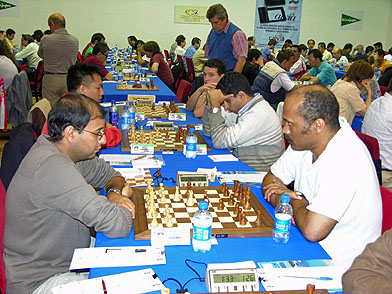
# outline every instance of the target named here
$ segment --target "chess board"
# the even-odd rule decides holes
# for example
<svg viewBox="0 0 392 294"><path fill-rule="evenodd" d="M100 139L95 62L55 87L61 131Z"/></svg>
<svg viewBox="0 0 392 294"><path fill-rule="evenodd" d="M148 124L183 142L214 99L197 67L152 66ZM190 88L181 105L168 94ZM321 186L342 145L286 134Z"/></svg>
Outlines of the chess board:
<svg viewBox="0 0 392 294"><path fill-rule="evenodd" d="M169 107L158 106L154 106L154 110L151 105L144 105L142 106L136 106L136 113L144 113L144 115L146 119L150 118L167 119L169 115L167 111L169 111L169 113L182 113L181 109L179 107L175 107L173 112Z"/></svg>
<svg viewBox="0 0 392 294"><path fill-rule="evenodd" d="M145 168L144 171L145 174L144 177L142 177L126 178L127 183L132 187L137 186L147 186L147 181L149 181L153 182L152 176L148 168Z"/></svg>
<svg viewBox="0 0 392 294"><path fill-rule="evenodd" d="M175 130L158 130L160 136L156 137L156 130L144 130L145 144L149 144L149 138L152 133L153 136L154 152L171 151L178 152L182 152L185 144L183 139L181 138L180 142L175 142L176 135L177 131ZM121 131L121 152L131 152L131 146L132 142L128 132ZM203 137L195 130L195 133L198 139L198 144L205 144L207 147L207 151L211 151L211 147L207 144ZM140 130L135 130L136 138L136 143L140 143Z"/></svg>
<svg viewBox="0 0 392 294"><path fill-rule="evenodd" d="M158 214L157 219L159 228L165 228L166 224L163 218L163 212L165 209L165 204L169 204L169 209L172 216L173 227L179 227L192 229L192 219L194 214L198 209L198 202L204 198L206 192L210 203L209 210L213 217L212 234L218 237L227 237L231 238L248 237L271 237L273 229L274 222L272 218L251 191L250 196L251 210L243 210L248 221L246 225L242 225L234 219L234 206L228 205L229 197L225 197L220 191L221 187L192 187L196 201L194 205L189 208L186 204L186 199L185 195L187 188L179 189L182 197L181 201L177 202L173 200L176 187L165 187L166 202L161 202L159 195L159 187L153 187L154 191L157 197L155 200ZM133 200L136 207L136 216L134 222L134 230L135 240L149 240L151 236L151 229L150 224L153 218L148 215L145 200L147 196L145 192L147 188L134 188ZM255 225L256 215L256 211L261 211L262 221L262 225ZM223 210L218 210L219 199L223 199L225 206ZM233 187L229 187L230 194Z"/></svg>
<svg viewBox="0 0 392 294"><path fill-rule="evenodd" d="M154 83L152 87L151 88L150 83L142 82L140 82L140 83L142 87L140 88L133 87L133 85L136 83L126 83L126 82L124 83L116 84L116 90L120 90L135 91L157 91L159 90L157 86Z"/></svg>

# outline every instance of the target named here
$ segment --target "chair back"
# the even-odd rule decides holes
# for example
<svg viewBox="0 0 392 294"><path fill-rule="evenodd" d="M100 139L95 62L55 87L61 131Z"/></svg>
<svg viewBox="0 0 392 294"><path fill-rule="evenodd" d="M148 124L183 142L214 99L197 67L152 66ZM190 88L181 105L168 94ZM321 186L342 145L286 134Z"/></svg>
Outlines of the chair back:
<svg viewBox="0 0 392 294"><path fill-rule="evenodd" d="M42 98L42 81L44 73L44 61L42 60L38 63L35 79L35 96L37 100L36 101L40 100L38 99L41 98Z"/></svg>
<svg viewBox="0 0 392 294"><path fill-rule="evenodd" d="M188 72L188 77L190 82L194 81L196 77L195 76L195 71L193 62L192 58L186 57L186 61Z"/></svg>
<svg viewBox="0 0 392 294"><path fill-rule="evenodd" d="M83 58L81 53L78 51L77 55L77 59L81 64L83 62Z"/></svg>
<svg viewBox="0 0 392 294"><path fill-rule="evenodd" d="M6 191L1 180L0 181L0 293L5 293L6 289L6 282L5 269L3 257L4 246L3 243L3 239L5 220L5 209Z"/></svg>
<svg viewBox="0 0 392 294"><path fill-rule="evenodd" d="M167 51L165 48L164 53L167 63L171 62L169 55L168 49Z"/></svg>
<svg viewBox="0 0 392 294"><path fill-rule="evenodd" d="M387 87L383 86L379 86L380 88L380 92L382 96L384 95L387 89Z"/></svg>
<svg viewBox="0 0 392 294"><path fill-rule="evenodd" d="M5 131L7 131L7 121L8 123L7 116L7 110L5 90L4 82L2 78L0 78L0 130Z"/></svg>
<svg viewBox="0 0 392 294"><path fill-rule="evenodd" d="M183 103L183 101L184 97L189 96L189 94L191 90L192 84L189 82L185 80L181 80L180 84L176 93L177 99L177 100L179 103Z"/></svg>
<svg viewBox="0 0 392 294"><path fill-rule="evenodd" d="M183 56L182 56L178 54L177 55L177 59L178 65L179 65L185 68L184 63Z"/></svg>
<svg viewBox="0 0 392 294"><path fill-rule="evenodd" d="M380 186L380 190L382 199L383 212L382 227L382 233L392 228L392 192L382 186Z"/></svg>
<svg viewBox="0 0 392 294"><path fill-rule="evenodd" d="M381 164L380 153L378 140L375 138L370 136L354 130L354 131L357 135L363 142L369 151L370 154L374 163L380 185L382 184L382 174L381 169L382 171Z"/></svg>

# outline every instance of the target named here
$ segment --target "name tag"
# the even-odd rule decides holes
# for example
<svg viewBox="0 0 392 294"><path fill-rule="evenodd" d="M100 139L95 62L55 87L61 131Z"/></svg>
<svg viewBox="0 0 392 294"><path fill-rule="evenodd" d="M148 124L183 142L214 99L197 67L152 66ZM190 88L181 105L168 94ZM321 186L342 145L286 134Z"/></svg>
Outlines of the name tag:
<svg viewBox="0 0 392 294"><path fill-rule="evenodd" d="M133 143L132 145L131 143L131 154L154 154L154 144L137 144Z"/></svg>
<svg viewBox="0 0 392 294"><path fill-rule="evenodd" d="M197 148L196 154L199 155L207 155L207 145L203 144L199 144L198 143Z"/></svg>
<svg viewBox="0 0 392 294"><path fill-rule="evenodd" d="M143 113L135 113L135 116L136 120L144 120L145 118L145 114Z"/></svg>
<svg viewBox="0 0 392 294"><path fill-rule="evenodd" d="M186 119L186 114L184 113L169 113L168 120L183 121L187 120Z"/></svg>
<svg viewBox="0 0 392 294"><path fill-rule="evenodd" d="M151 231L151 245L155 246L180 245L190 245L190 229L188 228L153 228Z"/></svg>

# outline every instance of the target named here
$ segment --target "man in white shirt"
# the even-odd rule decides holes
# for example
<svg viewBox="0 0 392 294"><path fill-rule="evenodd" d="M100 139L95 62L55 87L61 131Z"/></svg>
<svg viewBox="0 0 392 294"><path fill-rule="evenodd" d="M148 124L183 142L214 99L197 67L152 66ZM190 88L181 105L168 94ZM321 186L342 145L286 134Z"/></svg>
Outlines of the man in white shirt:
<svg viewBox="0 0 392 294"><path fill-rule="evenodd" d="M343 67L343 69L346 69L349 62L347 58L347 57L342 55L342 49L337 47L332 52L334 58L332 59L331 63L336 65L334 66Z"/></svg>
<svg viewBox="0 0 392 294"><path fill-rule="evenodd" d="M392 191L392 120L391 116L392 110L392 78L389 83L385 94L372 102L368 108L365 115L361 131L370 136L374 137L378 140L383 171L382 172L382 176L383 186Z"/></svg>
<svg viewBox="0 0 392 294"><path fill-rule="evenodd" d="M329 62L332 60L332 54L327 50L326 49L326 44L324 42L320 42L318 45L318 49L319 49L323 56L322 59L323 61L326 60Z"/></svg>
<svg viewBox="0 0 392 294"><path fill-rule="evenodd" d="M382 211L382 205L380 191L374 164L366 147L358 137L344 118L338 118L339 110L339 105L333 93L321 85L311 85L301 87L289 93L285 100L283 116L284 123L283 132L286 138L291 144L278 161L273 165L263 181L263 190L265 199L275 206L279 203L282 193L290 196L293 209L293 222L299 229L307 240L319 243L334 260L350 262L361 253L367 244L376 240L381 235ZM294 181L294 191L290 190L285 186Z"/></svg>
<svg viewBox="0 0 392 294"><path fill-rule="evenodd" d="M177 55L179 55L184 56L184 55L186 51L185 47L186 43L186 39L183 35L179 35L176 39L177 46L174 51L174 54L173 58L174 64L178 63Z"/></svg>
<svg viewBox="0 0 392 294"><path fill-rule="evenodd" d="M38 56L37 51L38 53L39 46L38 44L34 42L34 38L31 35L23 34L21 40L21 42L24 47L24 49L19 52L15 55L15 58L20 60L25 59L27 60L28 69L27 70L28 77L30 81L34 81L35 72L37 68L38 64L42 59Z"/></svg>

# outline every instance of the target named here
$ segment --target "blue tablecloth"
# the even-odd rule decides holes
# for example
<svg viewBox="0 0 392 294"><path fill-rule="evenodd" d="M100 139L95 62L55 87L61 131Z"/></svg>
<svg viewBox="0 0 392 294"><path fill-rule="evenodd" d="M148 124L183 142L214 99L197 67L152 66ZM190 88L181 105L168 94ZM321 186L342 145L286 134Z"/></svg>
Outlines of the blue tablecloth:
<svg viewBox="0 0 392 294"><path fill-rule="evenodd" d="M154 83L159 90L157 91L124 90L116 90L116 83L112 82L104 82L103 87L104 95L102 101L105 102L109 102L112 100L118 101L127 100L128 95L155 95L157 101L177 101L176 95L158 78L152 78Z"/></svg>
<svg viewBox="0 0 392 294"><path fill-rule="evenodd" d="M257 262L264 261L294 260L307 259L329 259L328 255L318 243L312 243L306 240L296 227L292 227L290 241L286 244L276 244L271 237L257 238L240 238L218 239L219 246L212 246L211 251L203 254L194 252L191 246L166 246L166 265L108 268L96 268L90 270L90 278L98 277L151 267L162 281L168 278L175 278L182 284L197 276L185 265L185 259L190 259L198 262L211 263L236 262L250 260ZM182 153L177 152L172 155L163 155L166 165L161 168L161 172L164 177L175 179L178 170L185 171L196 171L197 167L210 168L216 166L219 171L244 171L253 169L239 161L233 162L214 162L205 155L199 155L194 159L186 159ZM97 232L96 247L117 246L142 246L151 245L149 241L135 241L133 229L128 238L112 239ZM192 280L186 287L190 292L197 293L207 292L204 282L197 280ZM251 187L252 191L269 213L273 216L274 208L264 200L260 187ZM164 284L174 293L179 288L178 284L172 281L168 281ZM205 267L201 265L193 265L202 278L205 274ZM120 146L110 149L102 150L101 153L120 153ZM229 151L212 149L211 154L218 154L229 153ZM210 137L203 136L208 144L212 146ZM192 118L189 122L200 123L200 120ZM168 181L164 186L173 186ZM188 117L191 118L191 112L187 112ZM214 185L219 186L218 181ZM155 169L151 169L152 174Z"/></svg>

